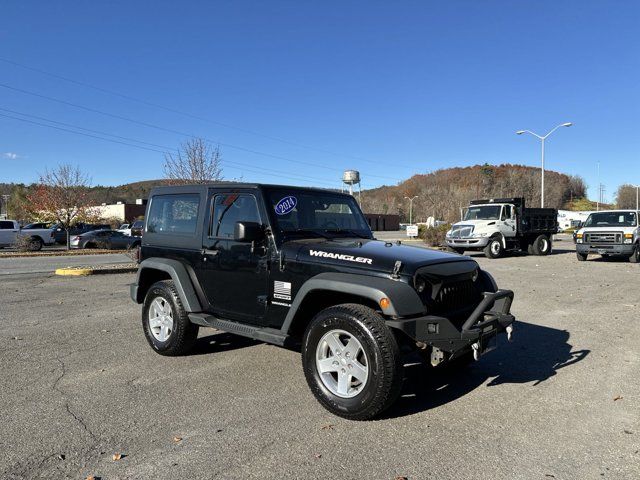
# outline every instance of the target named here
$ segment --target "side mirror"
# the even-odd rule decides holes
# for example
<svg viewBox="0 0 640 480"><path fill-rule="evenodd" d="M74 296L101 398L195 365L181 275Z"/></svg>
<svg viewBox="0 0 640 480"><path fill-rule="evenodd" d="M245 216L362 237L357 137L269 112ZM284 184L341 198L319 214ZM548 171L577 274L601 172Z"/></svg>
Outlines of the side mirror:
<svg viewBox="0 0 640 480"><path fill-rule="evenodd" d="M245 222L239 221L235 223L234 234L234 240L240 242L253 242L259 240L264 236L264 232L261 224L254 222Z"/></svg>

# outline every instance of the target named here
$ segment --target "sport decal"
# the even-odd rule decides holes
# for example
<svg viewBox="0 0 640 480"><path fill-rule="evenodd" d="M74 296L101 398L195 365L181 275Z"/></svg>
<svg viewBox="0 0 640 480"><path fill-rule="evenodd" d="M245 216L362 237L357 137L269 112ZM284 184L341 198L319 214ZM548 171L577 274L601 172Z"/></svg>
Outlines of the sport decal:
<svg viewBox="0 0 640 480"><path fill-rule="evenodd" d="M286 300L291 300L291 283L289 282L278 281L274 281L274 292L273 297L277 299Z"/></svg>
<svg viewBox="0 0 640 480"><path fill-rule="evenodd" d="M310 256L314 256L318 257L329 258L359 263L372 264L373 260L371 258L361 257L355 257L352 255L340 254L322 251L310 250L309 252Z"/></svg>
<svg viewBox="0 0 640 480"><path fill-rule="evenodd" d="M286 196L277 203L274 208L277 215L285 215L292 211L296 207L297 203L296 197L292 196Z"/></svg>

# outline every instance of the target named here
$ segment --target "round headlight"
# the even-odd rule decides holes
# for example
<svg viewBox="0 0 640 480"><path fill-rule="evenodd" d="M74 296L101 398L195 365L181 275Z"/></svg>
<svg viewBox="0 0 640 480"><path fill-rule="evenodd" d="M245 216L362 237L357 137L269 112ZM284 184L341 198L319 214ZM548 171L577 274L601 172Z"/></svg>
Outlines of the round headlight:
<svg viewBox="0 0 640 480"><path fill-rule="evenodd" d="M418 293L422 293L425 290L426 286L426 282L421 278L417 278L415 282L415 286L416 290Z"/></svg>
<svg viewBox="0 0 640 480"><path fill-rule="evenodd" d="M472 275L472 280L473 282L477 281L477 280L479 276L479 269L475 269Z"/></svg>

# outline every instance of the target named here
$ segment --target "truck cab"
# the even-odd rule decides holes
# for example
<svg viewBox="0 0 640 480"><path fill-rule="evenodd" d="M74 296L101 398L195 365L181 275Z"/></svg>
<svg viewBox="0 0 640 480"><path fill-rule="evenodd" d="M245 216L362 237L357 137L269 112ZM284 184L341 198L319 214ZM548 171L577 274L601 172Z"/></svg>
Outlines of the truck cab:
<svg viewBox="0 0 640 480"><path fill-rule="evenodd" d="M557 210L542 208L525 208L525 198L502 198L498 199L478 200L472 201L465 211L462 221L455 223L446 235L446 242L449 248L457 253L462 254L466 251L483 251L488 258L497 258L509 251L522 251L538 255L547 255L551 253L553 234L557 233Z"/></svg>
<svg viewBox="0 0 640 480"><path fill-rule="evenodd" d="M640 212L635 210L612 210L606 211L592 212L579 230L575 233L576 245L576 253L578 261L586 261L589 254L598 254L604 257L617 256L627 258L632 263L640 263L640 228L639 224Z"/></svg>

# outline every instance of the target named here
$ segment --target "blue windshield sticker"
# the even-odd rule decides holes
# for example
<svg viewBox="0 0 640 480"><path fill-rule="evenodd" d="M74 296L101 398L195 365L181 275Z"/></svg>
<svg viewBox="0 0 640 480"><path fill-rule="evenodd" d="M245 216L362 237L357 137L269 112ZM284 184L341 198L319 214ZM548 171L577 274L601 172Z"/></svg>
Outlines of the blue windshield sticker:
<svg viewBox="0 0 640 480"><path fill-rule="evenodd" d="M292 196L286 196L277 203L274 208L277 215L285 215L292 211L296 207L297 203L296 197Z"/></svg>

